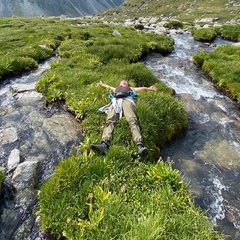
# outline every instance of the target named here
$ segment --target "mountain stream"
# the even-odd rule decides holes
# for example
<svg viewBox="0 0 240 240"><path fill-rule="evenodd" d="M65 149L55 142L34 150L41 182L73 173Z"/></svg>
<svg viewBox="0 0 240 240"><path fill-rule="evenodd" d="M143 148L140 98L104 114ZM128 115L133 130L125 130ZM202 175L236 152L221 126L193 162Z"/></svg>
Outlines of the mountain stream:
<svg viewBox="0 0 240 240"><path fill-rule="evenodd" d="M208 210L207 214L213 225L218 225L217 230L224 232L228 239L240 239L240 192L239 188L240 176L240 109L235 103L219 91L202 73L192 62L192 57L194 53L200 50L212 51L216 45L230 44L229 42L218 39L209 46L205 44L194 41L190 34L171 34L175 41L173 53L164 57L159 54L153 54L144 59L146 66L150 68L159 79L163 81L176 92L176 97L182 101L188 114L189 122L187 131L182 137L165 148L161 150L163 161L169 157L174 162L173 167L179 170L183 175L195 200L196 204L204 210ZM30 91L27 99L24 92L11 93L10 88L17 84L25 84L30 85L38 80L44 71L48 69L51 61L47 61L40 65L39 69L17 78L12 78L0 83L0 136L0 163L8 169L1 201L0 216L0 240L25 239L46 239L38 231L38 224L35 215L35 209L37 205L37 198L34 194L35 189L53 173L54 166L62 159L67 158L71 144L78 144L82 139L79 126L75 119L60 107L49 109L44 106L42 97ZM36 158L40 163L38 175L33 182L29 181L33 189L29 192L26 185L21 185L17 180L19 176L14 169L17 165L9 161L10 155L16 155L19 160L17 168L21 165L29 167L26 162L35 167ZM15 193L12 189L11 184L23 193L14 198ZM25 168L21 168L24 179L29 178L29 171L23 174Z"/></svg>
<svg viewBox="0 0 240 240"><path fill-rule="evenodd" d="M189 183L189 187L195 199L196 204L204 210L208 210L207 214L216 229L224 233L228 239L240 239L240 190L239 186L240 178L240 109L235 102L231 100L217 89L211 81L192 63L192 56L198 51L204 50L209 52L219 45L232 44L229 42L218 38L211 44L206 44L194 41L191 35L186 33L182 34L171 34L175 41L174 50L170 55L164 57L158 54L154 54L145 58L145 64L153 71L156 76L168 86L175 90L176 97L182 101L188 114L188 118L189 122L187 132L179 139L165 148L161 150L163 161L169 157L174 162L173 167L179 170L182 174L184 179Z"/></svg>

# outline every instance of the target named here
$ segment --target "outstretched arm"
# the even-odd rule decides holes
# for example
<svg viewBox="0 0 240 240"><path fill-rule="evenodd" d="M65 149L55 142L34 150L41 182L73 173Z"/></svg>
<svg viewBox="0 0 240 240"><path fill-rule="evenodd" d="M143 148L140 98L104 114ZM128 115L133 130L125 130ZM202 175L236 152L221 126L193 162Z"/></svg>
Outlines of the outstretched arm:
<svg viewBox="0 0 240 240"><path fill-rule="evenodd" d="M97 86L101 86L105 88L109 89L113 92L115 92L115 88L109 85L102 83L102 82L101 80L98 84L97 82Z"/></svg>
<svg viewBox="0 0 240 240"><path fill-rule="evenodd" d="M149 86L151 87L131 87L132 91L136 92L145 91L155 91L158 89L154 86Z"/></svg>

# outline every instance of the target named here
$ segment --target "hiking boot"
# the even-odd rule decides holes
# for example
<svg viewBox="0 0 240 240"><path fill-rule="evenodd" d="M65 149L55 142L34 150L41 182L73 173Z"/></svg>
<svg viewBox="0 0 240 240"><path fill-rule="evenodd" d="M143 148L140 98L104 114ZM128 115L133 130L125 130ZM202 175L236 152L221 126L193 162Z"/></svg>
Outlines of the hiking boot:
<svg viewBox="0 0 240 240"><path fill-rule="evenodd" d="M105 155L109 147L105 142L101 142L101 144L91 144L90 147L93 151L100 153L104 155Z"/></svg>
<svg viewBox="0 0 240 240"><path fill-rule="evenodd" d="M142 157L146 157L144 156L148 155L148 149L141 144L139 144L138 147L138 154Z"/></svg>

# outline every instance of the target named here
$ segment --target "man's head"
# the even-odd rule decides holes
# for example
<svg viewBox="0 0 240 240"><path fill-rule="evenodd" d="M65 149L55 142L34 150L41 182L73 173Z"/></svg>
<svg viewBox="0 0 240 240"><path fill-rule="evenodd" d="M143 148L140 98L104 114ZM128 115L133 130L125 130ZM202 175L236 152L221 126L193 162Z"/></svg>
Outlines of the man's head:
<svg viewBox="0 0 240 240"><path fill-rule="evenodd" d="M120 86L124 87L129 86L129 84L127 80L122 80L119 85Z"/></svg>

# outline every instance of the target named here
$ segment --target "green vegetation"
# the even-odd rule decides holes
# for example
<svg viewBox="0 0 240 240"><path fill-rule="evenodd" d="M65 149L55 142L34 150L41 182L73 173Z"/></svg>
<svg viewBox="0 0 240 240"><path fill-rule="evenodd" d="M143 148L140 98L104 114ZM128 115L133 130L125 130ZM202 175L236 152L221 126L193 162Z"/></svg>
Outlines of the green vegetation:
<svg viewBox="0 0 240 240"><path fill-rule="evenodd" d="M63 236L69 239L82 239L89 240L96 239L100 240L107 239L120 239L125 240L142 239L152 240L159 239L163 240L174 239L194 239L198 240L207 239L221 239L221 237L215 233L210 231L210 226L208 220L200 210L195 208L194 204L188 193L186 186L183 182L178 171L172 169L171 163L164 163L162 160L155 164L146 164L132 159L131 152L127 151L120 146L114 145L105 158L93 156L73 157L65 161L61 162L53 177L42 187L40 195L40 203L41 209L40 214L42 221L42 227L59 238Z"/></svg>
<svg viewBox="0 0 240 240"><path fill-rule="evenodd" d="M174 29L183 28L183 23L179 21L175 21L177 20L173 21L170 21L164 24L163 26L170 29Z"/></svg>
<svg viewBox="0 0 240 240"><path fill-rule="evenodd" d="M240 26L238 25L224 25L220 27L215 28L217 29L216 30L219 36L220 35L222 38L233 41L240 42Z"/></svg>
<svg viewBox="0 0 240 240"><path fill-rule="evenodd" d="M182 104L172 97L172 90L167 88L163 83L158 81L147 67L139 61L141 57L152 51L164 53L172 52L173 40L166 36L161 36L153 34L139 34L133 29L120 26L111 27L102 25L85 29L79 29L77 34L62 42L58 50L62 58L51 65L51 68L37 84L37 89L44 94L46 101L50 102L60 100L64 100L68 108L77 118L81 120L84 135L92 141L100 141L100 139L105 122L105 115L100 114L97 109L111 101L108 97L109 91L95 86L97 82L102 81L116 87L121 79L128 79L132 86L150 86L154 84L158 87L158 92L139 93L139 98L137 102L140 121L143 137L148 143L151 152L150 156L154 159L159 159L159 148L181 134L187 123L187 117ZM120 144L126 147L129 145L133 148L128 127L125 121L120 121L119 126L116 130L112 144ZM116 30L122 35L115 37L112 33Z"/></svg>
<svg viewBox="0 0 240 240"><path fill-rule="evenodd" d="M235 46L231 44L227 45L216 48L213 53L208 53L203 51L195 54L193 60L196 65L201 67L204 73L209 76L212 81L217 84L219 88L223 91L232 99L236 101L240 104L240 61L240 47ZM240 26L225 26L216 29L219 35L224 38L235 41L240 39Z"/></svg>
<svg viewBox="0 0 240 240"><path fill-rule="evenodd" d="M52 177L44 183L39 194L40 208L38 214L40 216L42 229L57 238L65 237L69 239L203 239L222 239L221 235L217 234L210 230L211 226L205 214L196 207L179 172L172 169L170 162L163 162L160 158L160 148L179 136L185 130L187 123L187 115L181 103L172 96L173 90L167 87L153 75L151 71L139 60L152 51L164 54L171 52L173 48L173 40L169 37L143 33L137 33L134 29L117 26L111 27L100 24L89 27L79 27L79 20L60 21L56 18L42 19L33 18L25 19L11 18L1 20L1 41L15 38L10 45L1 45L1 51L10 58L16 57L19 61L25 58L33 59L36 67L38 62L52 54L54 49L58 48L58 52L61 58L52 64L50 69L37 84L37 89L44 94L46 102L62 101L73 114L80 120L84 136L84 141L77 149L77 154L61 162ZM101 80L106 83L116 86L121 79L128 79L132 86L149 86L155 84L159 91L140 93L137 102L138 114L144 140L151 153L143 162L138 156L136 147L133 143L125 119L121 119L117 126L110 150L106 156L98 156L90 150L89 145L100 140L106 116L98 112L98 108L109 102L107 90L96 86L97 82ZM3 72L2 76L24 71L34 66L30 64L23 68L18 68L14 71ZM47 54L43 54L39 49L45 49ZM33 46L34 52L26 51ZM112 35L116 29L120 34ZM38 47L43 44L46 48Z"/></svg>
<svg viewBox="0 0 240 240"><path fill-rule="evenodd" d="M37 18L28 19L20 18L0 18L0 51L2 55L0 61L0 79L7 76L12 75L18 74L31 69L38 66L38 62L50 57L53 53L53 50L58 46L60 42L58 32L60 32L60 27L49 23L55 21L49 20L44 21ZM64 30L61 30L62 34L64 34Z"/></svg>
<svg viewBox="0 0 240 240"><path fill-rule="evenodd" d="M239 13L238 15L239 8L234 5L239 2L235 1L230 2L227 0L214 0L210 1L206 0L188 2L184 0L172 1L170 2L166 0L128 0L121 6L115 9L111 9L102 13L102 15L110 17L126 19L126 18L143 17L156 17L163 18L167 17L171 18L175 18L182 21L194 22L196 19L213 17L211 18L218 18L221 22L225 22L232 19L239 19Z"/></svg>
<svg viewBox="0 0 240 240"><path fill-rule="evenodd" d="M205 41L209 42L213 41L216 37L217 35L217 31L216 33L215 29L211 28L204 28L196 29L198 28L193 28L191 33L195 40L200 41Z"/></svg>

